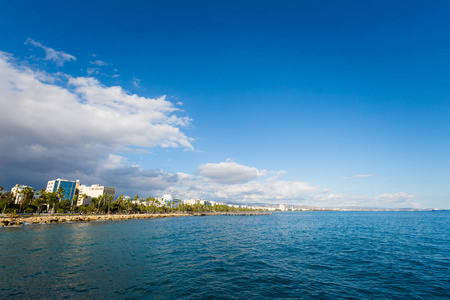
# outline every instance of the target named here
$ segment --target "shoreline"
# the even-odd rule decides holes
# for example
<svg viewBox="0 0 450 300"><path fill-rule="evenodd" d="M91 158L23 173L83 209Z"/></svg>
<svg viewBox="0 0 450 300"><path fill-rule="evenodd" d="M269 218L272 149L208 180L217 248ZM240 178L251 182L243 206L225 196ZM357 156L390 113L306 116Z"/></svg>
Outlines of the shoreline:
<svg viewBox="0 0 450 300"><path fill-rule="evenodd" d="M84 222L103 221L116 221L121 220L144 219L160 218L179 217L204 216L215 216L219 215L224 216L241 216L268 215L272 215L272 213L256 212L204 212L202 213L170 213L148 214L114 214L92 215L43 215L16 217L0 217L0 227L15 227L33 224L45 224L68 223Z"/></svg>
<svg viewBox="0 0 450 300"><path fill-rule="evenodd" d="M12 227L25 225L32 224L44 224L67 223L83 222L102 221L115 221L120 220L143 219L159 218L176 217L182 217L193 216L192 214L182 213L175 213L171 214L123 214L101 215L74 215L60 216L56 215L50 216L42 215L23 217L6 217L0 218L0 227Z"/></svg>

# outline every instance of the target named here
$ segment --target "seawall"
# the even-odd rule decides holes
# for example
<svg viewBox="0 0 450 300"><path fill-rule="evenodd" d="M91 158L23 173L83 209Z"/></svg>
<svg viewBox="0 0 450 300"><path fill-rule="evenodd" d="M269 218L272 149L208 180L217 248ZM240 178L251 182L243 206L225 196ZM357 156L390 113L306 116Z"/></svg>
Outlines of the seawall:
<svg viewBox="0 0 450 300"><path fill-rule="evenodd" d="M171 214L117 214L109 215L111 214L103 215L64 215L60 216L56 215L52 216L41 216L19 217L8 217L0 218L0 227L5 226L19 226L24 224L49 224L56 223L79 222L104 221L121 220L140 219L159 218L176 217L180 217L191 216L191 214L177 213Z"/></svg>

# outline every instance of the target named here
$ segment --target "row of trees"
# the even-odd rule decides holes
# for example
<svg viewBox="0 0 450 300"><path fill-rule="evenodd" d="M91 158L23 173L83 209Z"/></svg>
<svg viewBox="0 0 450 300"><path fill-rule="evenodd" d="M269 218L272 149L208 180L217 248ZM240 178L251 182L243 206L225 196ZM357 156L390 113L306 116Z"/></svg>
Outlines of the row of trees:
<svg viewBox="0 0 450 300"><path fill-rule="evenodd" d="M190 205L184 204L178 199L178 203L174 203L176 207L170 207L163 205L154 197L149 197L145 198L145 204L136 204L131 199L121 195L114 202L114 197L104 194L98 197L92 198L92 204L76 206L78 199L77 195L71 200L64 199L64 191L61 187L55 192L46 192L43 188L36 194L36 190L29 187L25 187L20 190L21 197L19 203L15 203L16 198L12 192L8 192L2 193L3 187L0 186L0 211L4 213L35 213L39 214L43 211L61 213L65 212L88 213L96 213L100 214L111 213L144 213L193 212L220 212L239 211L250 210L248 209L230 207L226 205L204 205L200 204ZM83 199L87 197L87 194L78 196ZM139 200L138 195L135 195L134 200Z"/></svg>
<svg viewBox="0 0 450 300"><path fill-rule="evenodd" d="M93 202L89 205L76 206L74 209L75 212L90 213L159 213L182 212L186 213L205 212L225 212L248 211L252 209L230 207L226 205L213 205L215 206L208 205L196 204L194 205L180 204L176 207L169 207L165 205L150 204L150 205L138 204L132 203L131 199L125 200L120 198L124 196L120 196L116 201L108 204L104 203L99 205L100 201L93 197Z"/></svg>

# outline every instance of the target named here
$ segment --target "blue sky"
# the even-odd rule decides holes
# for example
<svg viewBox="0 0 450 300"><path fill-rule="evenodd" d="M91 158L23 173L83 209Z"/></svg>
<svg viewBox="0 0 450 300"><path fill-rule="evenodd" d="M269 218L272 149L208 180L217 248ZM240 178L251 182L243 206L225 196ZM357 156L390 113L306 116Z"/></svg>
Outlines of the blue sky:
<svg viewBox="0 0 450 300"><path fill-rule="evenodd" d="M3 149L0 160L0 185L10 188L18 182L40 188L53 177L77 178L88 185L98 183L116 186L119 193L157 196L172 190L178 197L253 203L285 203L324 206L427 207L450 208L449 181L449 135L450 5L443 1L424 2L376 1L225 1L46 1L10 1L0 5L0 48L3 64L1 102L2 111L0 144Z"/></svg>

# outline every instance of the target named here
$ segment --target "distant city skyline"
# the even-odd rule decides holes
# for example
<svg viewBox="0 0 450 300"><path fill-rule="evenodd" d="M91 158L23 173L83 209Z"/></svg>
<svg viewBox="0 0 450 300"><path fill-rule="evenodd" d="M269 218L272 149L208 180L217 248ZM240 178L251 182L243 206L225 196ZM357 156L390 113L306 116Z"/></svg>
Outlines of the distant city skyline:
<svg viewBox="0 0 450 300"><path fill-rule="evenodd" d="M443 2L428 4L421 2L379 1L372 3L354 1L274 2L229 1L225 3L200 1L143 2L133 1L41 3L29 1L3 3L0 14L0 68L0 185L9 190L18 183L44 189L48 180L59 178L116 187L116 194L152 196L170 193L184 199L197 198L220 202L249 204L256 203L299 205L322 207L450 208L449 173L450 92L448 88L450 60L450 4Z"/></svg>

